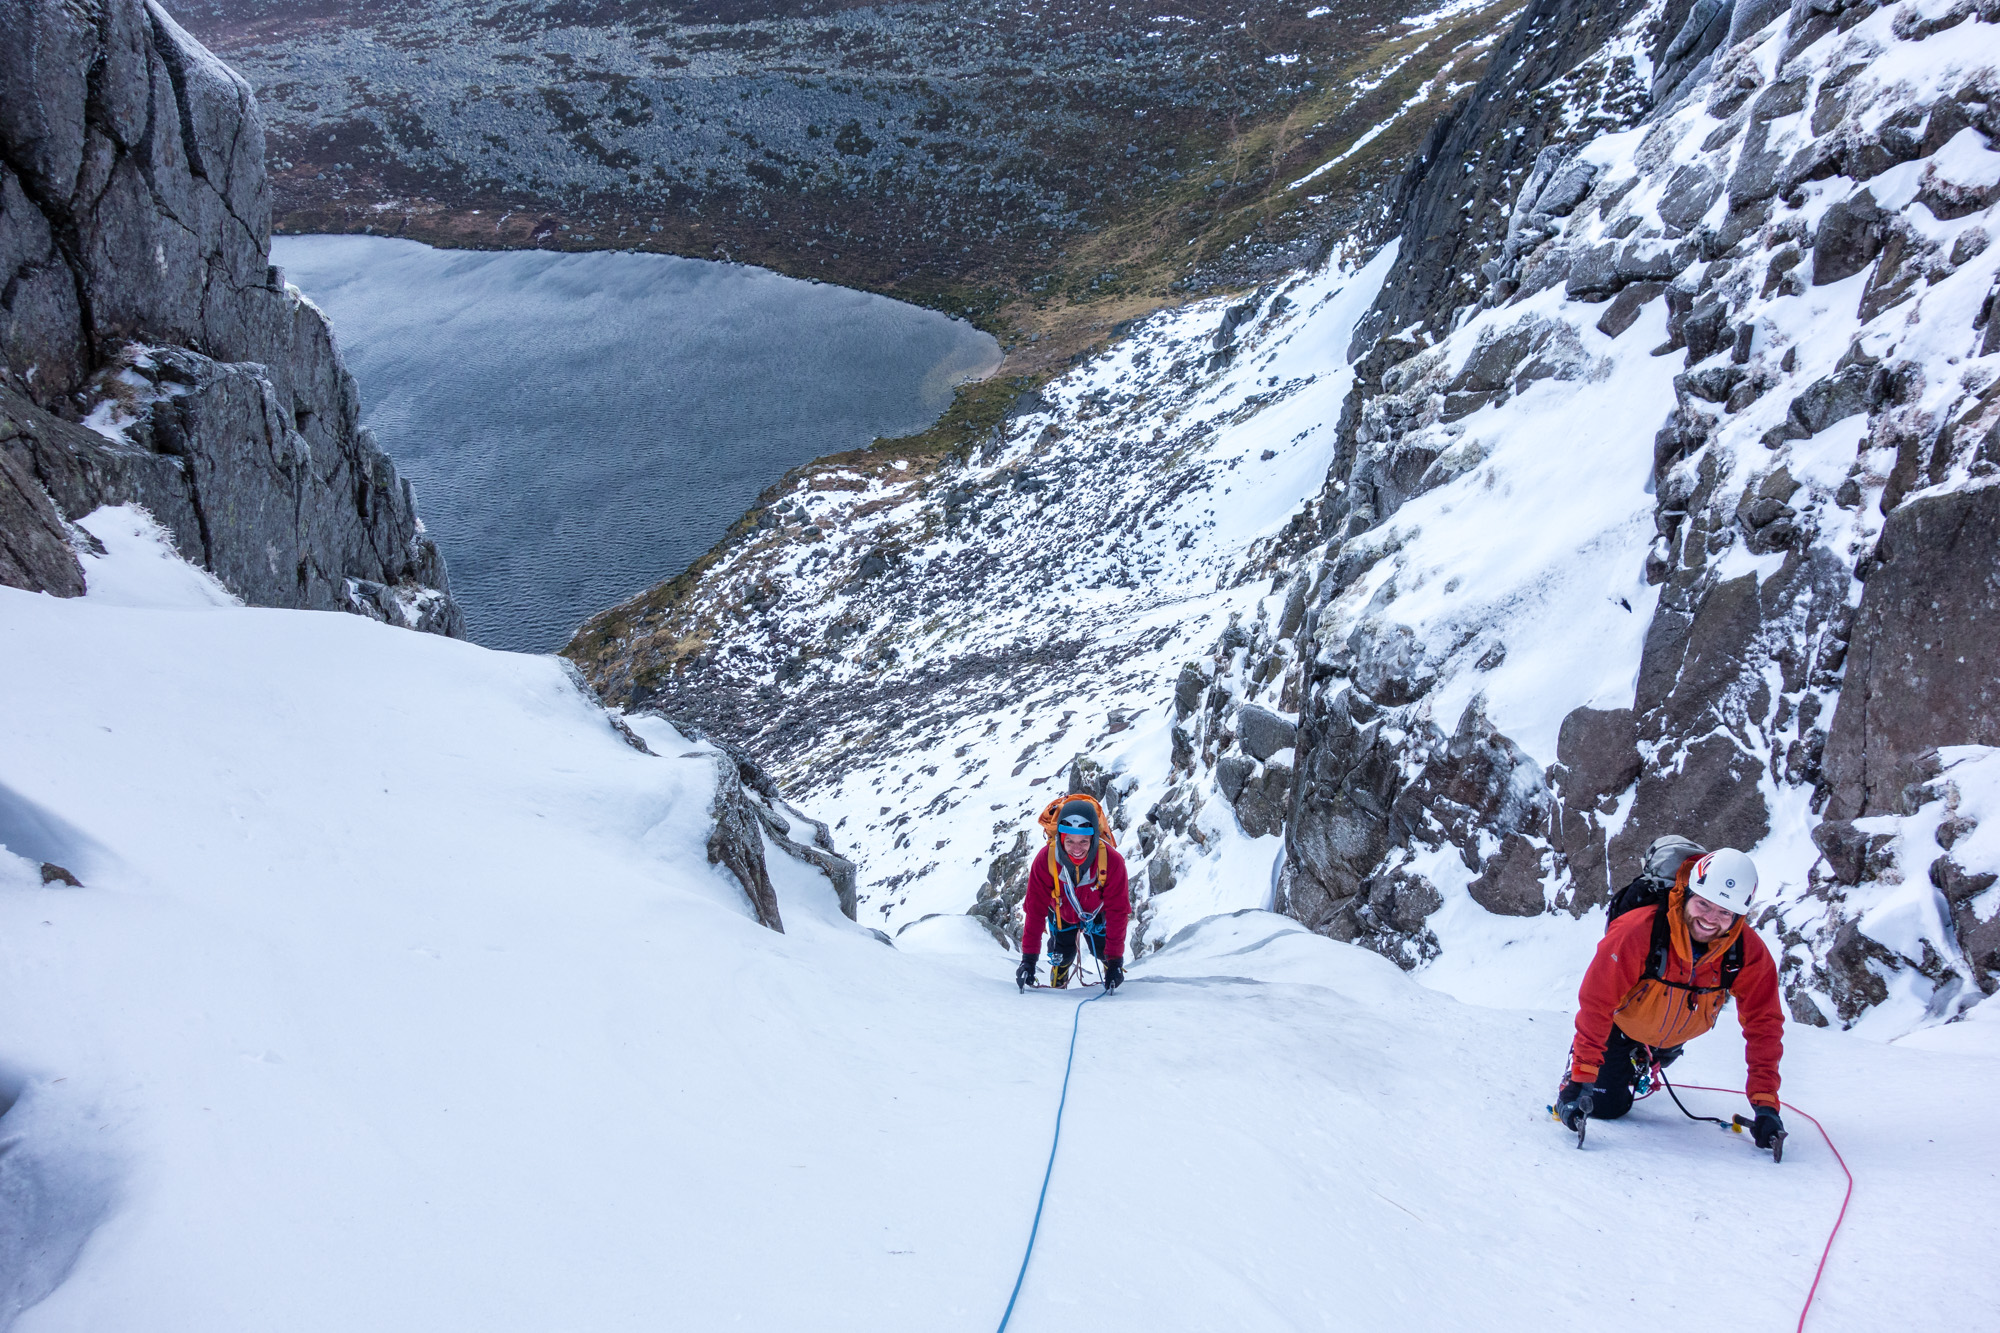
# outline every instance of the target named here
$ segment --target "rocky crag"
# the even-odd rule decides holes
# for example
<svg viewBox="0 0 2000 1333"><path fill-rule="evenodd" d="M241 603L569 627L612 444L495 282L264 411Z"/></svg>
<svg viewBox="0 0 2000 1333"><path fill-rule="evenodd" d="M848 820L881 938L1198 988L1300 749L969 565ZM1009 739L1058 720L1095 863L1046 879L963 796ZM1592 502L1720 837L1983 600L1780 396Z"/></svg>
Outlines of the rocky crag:
<svg viewBox="0 0 2000 1333"><path fill-rule="evenodd" d="M270 206L260 119L248 86L151 4L112 0L93 6L22 0L3 9L11 41L0 57L0 270L9 275L0 302L0 583L66 597L86 591L79 553L96 540L76 521L102 505L135 504L152 513L183 555L253 605L352 612L409 628L463 637L442 559L418 522L410 489L359 422L358 396L323 315L269 265ZM830 831L786 802L771 779L745 755L704 747L715 772L707 855L741 884L755 919L772 930L784 930L770 868L773 849L823 872L848 916L855 915L855 868L834 852ZM43 860L61 850L35 845L33 812L4 821L22 854ZM634 748L653 754L645 738L614 715L608 721ZM689 750L680 732L648 728L674 754ZM59 864L44 864L43 879L77 880Z"/></svg>
<svg viewBox="0 0 2000 1333"><path fill-rule="evenodd" d="M1064 781L1106 794L1141 877L1140 949L1206 910L1266 903L1414 968L1506 944L1589 939L1591 916L1660 832L1752 848L1766 874L1755 920L1777 946L1793 1018L1894 1031L1951 1018L1999 986L1993 625L2000 612L2000 342L1991 315L2000 191L2000 16L1965 0L1802 0L1789 7L1531 4L1473 95L1441 119L1400 189L1398 244L1140 324L1108 354L1024 398L983 438L934 468L881 450L788 479L691 575L587 626L570 651L610 701L700 713L771 764L857 839L864 907L892 925L966 903L1003 935L1018 924L1027 813Z"/></svg>
<svg viewBox="0 0 2000 1333"><path fill-rule="evenodd" d="M261 121L249 87L150 3L7 0L0 63L0 476L0 582L64 596L80 594L84 578L71 544L90 540L72 521L103 504L142 504L172 535L182 553L254 605L343 610L440 634L463 634L441 557L418 521L410 488L359 422L359 400L324 317L269 265L270 198Z"/></svg>
<svg viewBox="0 0 2000 1333"><path fill-rule="evenodd" d="M1933 844L1929 866L1886 823L1959 798L1939 747L1995 745L1995 671L1983 644L2000 604L1992 526L1996 509L1989 239L2000 171L1986 128L2000 42L1971 5L1702 6L1679 19L1650 90L1652 111L1627 134L1586 138L1560 119L1503 208L1468 204L1460 172L1418 175L1412 219L1455 205L1473 222L1448 268L1389 285L1363 335L1323 514L1332 540L1321 568L1313 684L1303 699L1301 769L1281 899L1301 920L1411 958L1436 946L1403 902L1440 896L1418 864L1444 842L1456 848L1475 902L1499 913L1582 912L1601 903L1648 840L1670 830L1766 852L1781 883L1759 922L1782 941L1785 982L1795 1020L1850 1022L1895 995L1903 1017L1946 1017L1999 985L1989 873L1956 862L1949 837ZM1525 750L1496 725L1492 698L1452 684L1500 666L1512 606L1396 606L1443 542L1422 536L1406 508L1518 401L1528 417L1538 381L1642 380L1637 351L1673 394L1650 439L1651 539L1629 605L1652 601L1629 696L1601 696L1561 717L1553 741ZM1457 716L1437 705L1472 693Z"/></svg>

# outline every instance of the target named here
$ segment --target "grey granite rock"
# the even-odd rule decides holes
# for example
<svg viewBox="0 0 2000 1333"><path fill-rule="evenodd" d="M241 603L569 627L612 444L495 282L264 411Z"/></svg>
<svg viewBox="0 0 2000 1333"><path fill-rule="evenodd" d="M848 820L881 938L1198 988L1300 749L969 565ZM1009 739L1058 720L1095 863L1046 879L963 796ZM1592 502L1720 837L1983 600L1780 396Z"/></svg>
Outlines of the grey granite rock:
<svg viewBox="0 0 2000 1333"><path fill-rule="evenodd" d="M1644 307L1664 293L1667 284L1657 281L1636 282L1621 289L1597 322L1597 329L1611 338L1618 338L1635 323Z"/></svg>
<svg viewBox="0 0 2000 1333"><path fill-rule="evenodd" d="M1249 756L1238 753L1232 753L1221 756L1215 767L1218 788L1233 805L1241 797L1246 781L1256 772L1257 762Z"/></svg>
<svg viewBox="0 0 2000 1333"><path fill-rule="evenodd" d="M1238 821L1250 837L1264 837L1282 832L1290 809L1294 776L1292 766L1280 760L1256 766L1241 785L1235 803Z"/></svg>
<svg viewBox="0 0 2000 1333"><path fill-rule="evenodd" d="M1662 221L1682 232L1692 229L1699 222L1723 191L1723 181L1713 168L1704 162L1696 161L1683 167L1670 178L1657 210Z"/></svg>
<svg viewBox="0 0 2000 1333"><path fill-rule="evenodd" d="M1297 726L1288 719L1257 705L1247 705L1238 711L1236 722L1238 741L1246 753L1260 762L1268 760L1275 754L1294 745L1297 737Z"/></svg>
<svg viewBox="0 0 2000 1333"><path fill-rule="evenodd" d="M354 612L442 633L463 635L440 555L422 532L408 485L359 423L359 399L321 312L287 288L269 261L270 210L261 122L248 85L179 28L161 7L138 0L0 0L0 259L0 405L32 473L68 520L102 504L139 503L151 510L187 556L252 604ZM108 407L123 436L112 440L72 428L93 408ZM7 541L24 540L10 518Z"/></svg>
<svg viewBox="0 0 2000 1333"><path fill-rule="evenodd" d="M1469 883L1468 892L1478 904L1494 914L1514 916L1536 916L1546 910L1544 848L1517 832L1507 835L1498 851L1485 864L1480 875Z"/></svg>
<svg viewBox="0 0 2000 1333"><path fill-rule="evenodd" d="M1849 641L1845 679L1822 761L1830 793L1826 816L1837 821L1900 811L1903 789L1918 777L1927 752L1944 745L2000 745L2000 678L1993 669L1993 648L2000 639L2000 489L1989 487L1912 500L1895 510L1885 524Z"/></svg>
<svg viewBox="0 0 2000 1333"><path fill-rule="evenodd" d="M764 850L762 823L757 814L756 805L745 790L732 757L720 752L711 754L716 774L716 788L710 811L712 826L707 845L707 858L712 865L719 865L729 871L743 888L755 919L767 928L782 933L784 929L774 887L770 881Z"/></svg>
<svg viewBox="0 0 2000 1333"><path fill-rule="evenodd" d="M1831 206L1821 219L1814 235L1812 284L1816 286L1839 281L1858 273L1870 263L1880 251L1887 232L1887 215L1877 205L1870 190L1863 190Z"/></svg>
<svg viewBox="0 0 2000 1333"><path fill-rule="evenodd" d="M1202 695L1207 688L1208 679L1194 664L1183 665L1176 681L1174 697L1177 715L1183 718L1193 714L1199 706Z"/></svg>
<svg viewBox="0 0 2000 1333"><path fill-rule="evenodd" d="M0 585L65 597L79 596L84 590L84 575L54 505L43 486L28 467L22 452L0 445Z"/></svg>

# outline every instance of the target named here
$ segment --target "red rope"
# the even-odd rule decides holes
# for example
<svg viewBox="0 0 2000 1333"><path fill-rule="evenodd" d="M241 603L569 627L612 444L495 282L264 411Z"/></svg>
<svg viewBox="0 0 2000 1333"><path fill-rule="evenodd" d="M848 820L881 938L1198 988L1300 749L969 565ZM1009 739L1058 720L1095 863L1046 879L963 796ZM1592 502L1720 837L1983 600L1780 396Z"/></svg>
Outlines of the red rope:
<svg viewBox="0 0 2000 1333"><path fill-rule="evenodd" d="M1809 1113L1791 1103L1781 1101L1781 1105L1788 1111L1803 1116L1815 1126L1835 1158L1847 1180L1847 1188L1835 1223L1825 1245L1797 1325L1798 1333L1803 1333L1806 1320L1829 1258L1832 1245L1843 1223L1853 1191L1853 1178L1842 1157L1822 1124ZM1743 1090L1680 1084L1681 1088L1748 1096Z"/></svg>

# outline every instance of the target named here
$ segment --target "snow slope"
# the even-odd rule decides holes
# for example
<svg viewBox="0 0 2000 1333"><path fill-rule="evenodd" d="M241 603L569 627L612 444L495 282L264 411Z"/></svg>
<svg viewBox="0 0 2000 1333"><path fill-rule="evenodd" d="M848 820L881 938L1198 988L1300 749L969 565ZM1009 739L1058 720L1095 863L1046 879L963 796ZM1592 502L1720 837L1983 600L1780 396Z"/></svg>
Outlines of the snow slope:
<svg viewBox="0 0 2000 1333"><path fill-rule="evenodd" d="M24 1330L935 1329L991 1327L1006 1300L1040 1182L1073 997L1014 991L1007 957L965 918L927 923L891 950L839 915L825 880L781 856L771 859L789 934L756 927L739 888L703 855L712 764L629 748L552 659L503 654L345 616L241 608L161 552L141 515L106 510L88 522L109 553L88 562L93 593L74 603L0 589L0 805L9 851L0 857L0 1057L10 1109L0 1121L0 1323ZM1085 1011L1065 1138L1016 1329L1542 1329L1632 1308L1647 1318L1789 1328L1840 1194L1839 1171L1801 1120L1783 1167L1653 1101L1576 1152L1543 1114L1566 1043L1566 1014L1476 1007L1419 986L1382 958L1256 911L1195 924L1137 966L1125 991ZM1827 1121L1861 1182L1812 1327L1980 1323L2000 1296L1991 1196L2000 1161L1988 1114L2000 1077L1986 1006L1972 1020L1895 1045L1794 1029L1785 1090ZM1734 1084L1742 1062L1730 1023L1677 1068L1689 1082ZM1666 1256L1635 1290L1635 1256L1661 1253L1661 1238L1689 1238L1694 1267ZM46 886L23 856L64 862L87 887Z"/></svg>
<svg viewBox="0 0 2000 1333"><path fill-rule="evenodd" d="M700 607L729 606L719 624L666 634L717 638L727 646L668 716L730 713L729 730L837 831L862 868L862 920L894 932L933 913L961 913L1081 753L1119 774L1129 853L1139 820L1170 780L1172 682L1185 663L1206 657L1226 628L1277 614L1272 550L1300 530L1295 515L1326 479L1340 407L1353 378L1341 355L1396 257L1392 246L1361 265L1337 260L1236 307L1214 300L1151 316L1105 353L1050 384L973 459L933 474L837 467L798 478L755 533L703 574ZM1180 866L1180 886L1142 911L1141 948L1214 911L1268 906L1282 839L1246 837L1222 803L1210 805L1200 852ZM715 703L742 689L734 708Z"/></svg>

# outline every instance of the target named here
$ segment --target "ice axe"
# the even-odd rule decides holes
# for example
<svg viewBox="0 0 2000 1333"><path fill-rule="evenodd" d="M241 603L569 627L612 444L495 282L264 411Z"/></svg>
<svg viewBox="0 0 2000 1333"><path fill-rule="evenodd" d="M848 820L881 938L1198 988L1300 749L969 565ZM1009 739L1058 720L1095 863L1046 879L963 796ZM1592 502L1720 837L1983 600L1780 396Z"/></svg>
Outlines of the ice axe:
<svg viewBox="0 0 2000 1333"><path fill-rule="evenodd" d="M1740 1134L1754 1129L1754 1121L1738 1113L1732 1116L1732 1123L1727 1127L1731 1132ZM1774 1164L1782 1161L1784 1144L1789 1132L1781 1130L1774 1135L1771 1147Z"/></svg>
<svg viewBox="0 0 2000 1333"><path fill-rule="evenodd" d="M1585 1140L1588 1121L1588 1115L1580 1116L1574 1130L1577 1139L1576 1146L1579 1150L1583 1148ZM1560 1124L1564 1123L1553 1105L1549 1105L1548 1109L1552 1119ZM1569 1125L1563 1125L1568 1130Z"/></svg>

